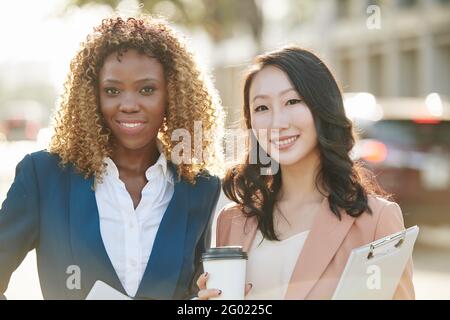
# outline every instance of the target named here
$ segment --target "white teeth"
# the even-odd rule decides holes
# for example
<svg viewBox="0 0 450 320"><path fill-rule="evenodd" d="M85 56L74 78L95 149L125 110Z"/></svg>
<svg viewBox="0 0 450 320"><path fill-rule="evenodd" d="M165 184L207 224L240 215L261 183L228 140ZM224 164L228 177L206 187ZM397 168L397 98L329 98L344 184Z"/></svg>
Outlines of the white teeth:
<svg viewBox="0 0 450 320"><path fill-rule="evenodd" d="M294 136L296 137L291 137L291 138L280 141L274 140L273 143L278 146L282 146L287 145L297 140L299 136Z"/></svg>
<svg viewBox="0 0 450 320"><path fill-rule="evenodd" d="M121 125L125 127L132 128L142 125L144 123L120 123Z"/></svg>

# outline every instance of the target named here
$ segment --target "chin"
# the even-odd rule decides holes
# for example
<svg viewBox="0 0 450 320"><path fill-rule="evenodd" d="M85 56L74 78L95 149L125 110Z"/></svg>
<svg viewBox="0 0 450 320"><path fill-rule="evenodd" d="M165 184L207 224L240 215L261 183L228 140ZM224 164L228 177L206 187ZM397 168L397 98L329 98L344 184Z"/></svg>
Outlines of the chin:
<svg viewBox="0 0 450 320"><path fill-rule="evenodd" d="M310 155L313 150L307 150L309 151L301 150L293 150L288 153L284 153L280 152L276 157L272 157L281 165L286 166L293 165L305 159Z"/></svg>
<svg viewBox="0 0 450 320"><path fill-rule="evenodd" d="M119 143L123 148L131 150L138 150L143 148L147 146L152 141L125 141L121 140L123 141L119 141Z"/></svg>
<svg viewBox="0 0 450 320"><path fill-rule="evenodd" d="M284 157L280 157L278 162L280 165L287 166L292 165L302 160L302 157L288 157L282 156Z"/></svg>

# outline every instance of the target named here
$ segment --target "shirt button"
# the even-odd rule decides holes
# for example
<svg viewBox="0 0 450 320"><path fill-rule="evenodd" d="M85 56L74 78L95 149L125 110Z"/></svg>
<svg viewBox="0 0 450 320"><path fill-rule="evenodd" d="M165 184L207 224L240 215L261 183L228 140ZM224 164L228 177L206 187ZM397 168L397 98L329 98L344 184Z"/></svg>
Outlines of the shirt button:
<svg viewBox="0 0 450 320"><path fill-rule="evenodd" d="M134 228L134 224L133 223L129 223L129 228L132 229Z"/></svg>
<svg viewBox="0 0 450 320"><path fill-rule="evenodd" d="M134 260L130 260L130 264L132 267L136 267L136 261Z"/></svg>

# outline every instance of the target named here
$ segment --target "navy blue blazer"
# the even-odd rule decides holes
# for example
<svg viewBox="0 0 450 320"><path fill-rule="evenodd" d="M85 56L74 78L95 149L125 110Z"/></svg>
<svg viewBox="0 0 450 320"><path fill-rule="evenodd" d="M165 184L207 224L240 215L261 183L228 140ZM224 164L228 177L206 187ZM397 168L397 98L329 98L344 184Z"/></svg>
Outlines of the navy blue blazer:
<svg viewBox="0 0 450 320"><path fill-rule="evenodd" d="M44 299L85 299L96 280L102 280L121 292L126 294L108 256L101 237L98 210L93 189L94 176L86 180L70 164L63 168L58 165L60 157L42 150L28 155L17 165L15 179L0 210L0 298L3 298L11 276L30 250L36 249L39 278ZM190 297L194 290L197 277L201 272L200 254L209 246L211 223L220 191L220 181L217 177L208 175L198 175L195 186L181 179L175 181L174 194L162 219L146 269L136 295L135 299L182 299ZM73 266L79 267L81 284L79 289L70 284L70 276L75 274ZM169 162L169 167L177 178L175 166Z"/></svg>

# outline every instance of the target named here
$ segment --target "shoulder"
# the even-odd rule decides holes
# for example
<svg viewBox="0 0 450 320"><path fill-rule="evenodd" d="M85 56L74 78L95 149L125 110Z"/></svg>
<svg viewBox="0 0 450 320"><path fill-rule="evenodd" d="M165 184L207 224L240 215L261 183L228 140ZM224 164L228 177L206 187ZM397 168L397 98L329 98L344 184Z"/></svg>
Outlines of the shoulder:
<svg viewBox="0 0 450 320"><path fill-rule="evenodd" d="M368 204L372 211L374 218L378 222L381 220L400 220L403 224L403 215L400 206L395 202L387 200L383 198L372 196L368 196Z"/></svg>
<svg viewBox="0 0 450 320"><path fill-rule="evenodd" d="M29 178L32 173L31 177L35 177L37 179L43 179L43 181L47 181L50 177L57 176L66 172L68 172L70 165L64 166L60 166L61 158L56 154L52 154L45 150L42 150L25 155L23 159L19 162L17 166L17 170L25 172Z"/></svg>
<svg viewBox="0 0 450 320"><path fill-rule="evenodd" d="M60 174L58 173L70 172L70 170L73 166L70 163L62 166L62 160L58 154L51 153L44 149L33 153L29 155L35 167L37 172L47 175Z"/></svg>
<svg viewBox="0 0 450 320"><path fill-rule="evenodd" d="M243 225L247 219L247 217L242 211L240 207L237 203L230 202L221 209L217 215L217 228L222 229L230 227L233 224Z"/></svg>
<svg viewBox="0 0 450 320"><path fill-rule="evenodd" d="M58 172L62 172L58 165L59 161L59 157L51 154L44 150L31 153L25 155L20 162L16 165L14 181L9 192L15 192L12 190L19 190L19 194L27 193L30 197L39 195L42 190L46 191L51 186L55 186L55 182L58 177ZM55 189L58 189L58 185L56 185Z"/></svg>
<svg viewBox="0 0 450 320"><path fill-rule="evenodd" d="M374 239L380 238L404 229L404 221L402 211L399 205L395 202L390 201L383 198L372 196L368 196L368 203L372 213L368 214L365 213L356 219L356 224L366 230L371 229L375 235Z"/></svg>
<svg viewBox="0 0 450 320"><path fill-rule="evenodd" d="M220 194L221 186L221 181L217 176L211 175L202 174L195 177L195 182L196 183L192 184L186 181L186 183L197 196L208 198L216 198Z"/></svg>
<svg viewBox="0 0 450 320"><path fill-rule="evenodd" d="M195 183L192 183L183 178L175 178L175 188L178 184L180 190L178 194L181 192L188 201L193 212L200 211L205 213L205 214L213 216L214 214L217 203L220 196L221 187L220 180L218 177L210 175L208 176L203 175L195 177Z"/></svg>
<svg viewBox="0 0 450 320"><path fill-rule="evenodd" d="M44 150L37 151L29 154L24 158L28 158L31 161L36 165L40 166L51 165L57 165L60 163L61 159L59 155L48 152L46 149L42 149Z"/></svg>
<svg viewBox="0 0 450 320"><path fill-rule="evenodd" d="M252 234L252 233L258 225L257 217L253 216L249 217L241 210L241 206L233 202L224 206L217 215L216 228L216 246L239 245L244 245L249 238L247 236Z"/></svg>
<svg viewBox="0 0 450 320"><path fill-rule="evenodd" d="M190 185L191 188L198 189L196 190L206 188L210 190L214 190L220 189L221 183L220 178L216 176L211 174L210 172L206 170L200 173L196 174L194 179L195 183L191 183L185 178L179 176L178 171L178 167L174 163L167 159L167 165L170 171L175 182L182 182L186 184Z"/></svg>
<svg viewBox="0 0 450 320"><path fill-rule="evenodd" d="M212 175L206 172L207 173L200 174L196 176L196 184L199 184L204 185L210 187L220 187L221 183L220 178L214 175Z"/></svg>
<svg viewBox="0 0 450 320"><path fill-rule="evenodd" d="M35 152L31 153L25 155L22 160L18 163L17 167L21 169L23 168L28 169L32 168L31 169L35 170L40 167L45 166L53 166L58 163L58 160L54 157L60 158L56 155L53 155L49 153L45 150Z"/></svg>

